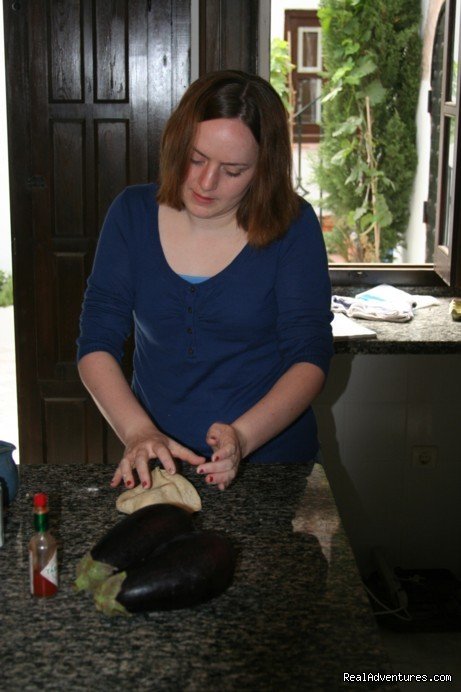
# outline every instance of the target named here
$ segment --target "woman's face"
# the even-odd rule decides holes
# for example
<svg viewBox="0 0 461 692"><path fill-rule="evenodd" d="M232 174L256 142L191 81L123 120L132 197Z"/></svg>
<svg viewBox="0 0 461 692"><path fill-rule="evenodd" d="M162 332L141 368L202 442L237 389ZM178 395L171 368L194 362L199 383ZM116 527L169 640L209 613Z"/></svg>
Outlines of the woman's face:
<svg viewBox="0 0 461 692"><path fill-rule="evenodd" d="M225 217L234 215L252 180L255 173L258 155L258 145L250 129L239 119L223 119L207 120L198 124L188 172L182 190L182 197L186 210L194 216L205 219Z"/></svg>

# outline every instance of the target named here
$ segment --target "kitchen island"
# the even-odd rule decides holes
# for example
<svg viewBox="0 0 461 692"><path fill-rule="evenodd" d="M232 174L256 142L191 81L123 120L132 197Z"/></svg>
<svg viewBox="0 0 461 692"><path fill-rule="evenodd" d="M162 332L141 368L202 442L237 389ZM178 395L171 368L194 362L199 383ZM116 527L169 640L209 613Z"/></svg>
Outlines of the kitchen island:
<svg viewBox="0 0 461 692"><path fill-rule="evenodd" d="M305 466L284 464L271 466L248 465L226 492L208 486L190 469L183 470L201 494L203 508L195 517L197 526L226 532L237 548L238 558L233 584L221 597L195 608L112 619L97 612L89 594L73 593L76 564L103 533L121 518L114 505L120 490L108 487L113 469L102 466L21 466L21 491L8 512L4 547L0 551L0 568L2 689L28 691L120 690L184 692L302 690L395 690L399 687L391 681L391 668L383 647L322 467L317 464L307 482ZM49 494L51 527L59 543L60 587L57 595L50 599L34 599L29 593L27 544L32 532L32 496L40 490ZM367 682L344 682L344 674L374 676Z"/></svg>

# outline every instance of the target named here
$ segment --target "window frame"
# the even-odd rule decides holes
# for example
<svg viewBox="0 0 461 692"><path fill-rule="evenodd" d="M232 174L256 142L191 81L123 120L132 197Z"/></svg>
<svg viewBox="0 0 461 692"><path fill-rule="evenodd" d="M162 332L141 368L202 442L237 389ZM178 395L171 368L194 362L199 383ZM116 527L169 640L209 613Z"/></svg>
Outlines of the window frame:
<svg viewBox="0 0 461 692"><path fill-rule="evenodd" d="M451 94L453 78L452 66L455 58L460 65L461 53L461 41L458 33L458 53L454 55L454 44L456 11L461 5L461 0L446 0L445 33L443 67L439 153L436 228L434 254L434 270L442 278L445 283L454 288L461 288L461 144L460 121L460 101L461 73L458 68L457 81L457 95L456 102L451 100ZM450 142L450 126L454 123L452 178L448 191L446 184ZM447 209L447 191L451 196L451 206ZM448 242L444 242L444 231L447 227Z"/></svg>
<svg viewBox="0 0 461 692"><path fill-rule="evenodd" d="M320 27L310 26L297 26L297 70L298 74L316 74L322 70L322 33ZM303 42L302 35L305 33L317 34L317 59L316 64L312 66L304 65L302 57L303 57Z"/></svg>
<svg viewBox="0 0 461 692"><path fill-rule="evenodd" d="M443 83L439 148L439 169L436 205L437 209L433 263L421 264L329 264L330 276L334 286L375 285L381 283L391 283L397 286L415 287L419 286L436 287L443 287L448 290L461 288L461 133L460 128L461 72L458 68L457 79L457 100L455 104L444 97L450 93L452 82L452 66L453 62L452 47L455 27L456 7L461 0L446 0L446 8L444 38ZM449 245L443 245L441 241L446 215L445 207L444 164L448 154L447 118L454 118L455 126L451 205L448 220ZM458 66L461 59L461 39L458 48Z"/></svg>
<svg viewBox="0 0 461 692"><path fill-rule="evenodd" d="M333 286L373 286L383 283L406 287L416 287L421 286L446 288L446 284L435 271L432 264L390 264L385 263L377 264L355 263L329 263L329 270L330 278Z"/></svg>

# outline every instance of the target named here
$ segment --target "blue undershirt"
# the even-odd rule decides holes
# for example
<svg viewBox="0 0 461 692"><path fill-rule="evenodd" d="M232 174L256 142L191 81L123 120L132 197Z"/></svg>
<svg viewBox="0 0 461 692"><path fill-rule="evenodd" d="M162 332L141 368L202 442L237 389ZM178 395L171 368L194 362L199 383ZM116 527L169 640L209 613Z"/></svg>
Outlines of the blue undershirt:
<svg viewBox="0 0 461 692"><path fill-rule="evenodd" d="M283 238L262 249L246 246L225 269L211 277L182 277L174 272L167 262L160 242L155 185L137 185L126 189L111 205L101 232L93 269L85 295L78 346L78 358L95 351L107 351L120 363L126 339L134 329L135 345L132 388L137 398L158 427L173 438L200 454L210 456L205 440L208 427L215 422L231 423L259 401L291 366L300 362L312 363L327 373L333 351L330 312L331 292L326 254L321 230L311 206L303 201L300 213ZM297 420L250 455L250 461L265 463L309 462L319 450L314 412L309 407Z"/></svg>
<svg viewBox="0 0 461 692"><path fill-rule="evenodd" d="M191 275L183 274L179 274L180 277L190 283L194 284L198 284L209 279L210 277L205 276Z"/></svg>

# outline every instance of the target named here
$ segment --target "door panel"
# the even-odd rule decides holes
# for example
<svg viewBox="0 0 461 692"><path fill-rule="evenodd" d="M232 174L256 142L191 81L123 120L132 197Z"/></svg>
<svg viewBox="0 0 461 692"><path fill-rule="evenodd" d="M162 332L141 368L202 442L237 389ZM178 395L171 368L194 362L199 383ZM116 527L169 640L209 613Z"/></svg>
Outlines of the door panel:
<svg viewBox="0 0 461 692"><path fill-rule="evenodd" d="M257 73L259 68L258 61L258 34L259 0L200 0L199 6L200 18L200 44L199 67L200 74L215 70L226 69L237 69L252 73Z"/></svg>
<svg viewBox="0 0 461 692"><path fill-rule="evenodd" d="M120 445L115 440L80 383L75 363L75 342L78 332L78 320L86 279L91 268L98 233L110 202L126 185L156 179L159 141L166 119L189 83L190 0L173 0L157 3L135 0L36 0L4 4L12 225L21 463L112 463L120 453Z"/></svg>

